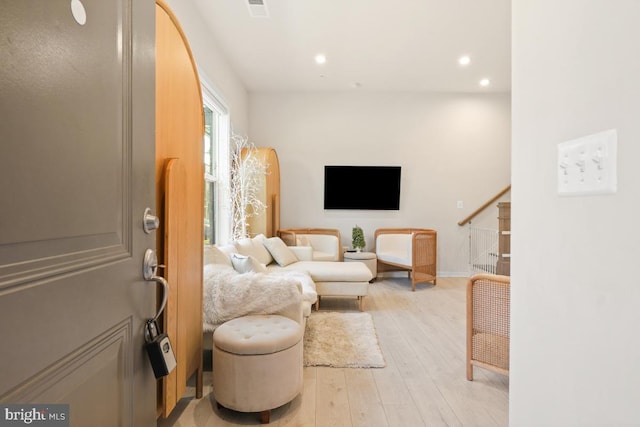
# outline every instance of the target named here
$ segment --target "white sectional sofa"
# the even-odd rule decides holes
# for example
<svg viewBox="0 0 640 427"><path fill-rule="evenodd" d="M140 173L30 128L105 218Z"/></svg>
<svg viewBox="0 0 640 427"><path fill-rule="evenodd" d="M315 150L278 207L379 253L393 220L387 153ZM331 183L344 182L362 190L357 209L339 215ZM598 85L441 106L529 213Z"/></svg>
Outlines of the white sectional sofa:
<svg viewBox="0 0 640 427"><path fill-rule="evenodd" d="M228 245L206 248L205 253L204 292L204 309L205 331L213 330L216 325L232 318L250 314L269 314L285 310L292 310L296 313L296 305L302 306L301 315L309 316L313 303L318 310L321 296L338 296L359 298L360 310L364 310L364 301L372 275L368 268L362 263L346 263L338 261L313 261L313 248L309 246L286 246L280 238L267 238L260 236L238 240ZM298 289L298 297L296 297L293 287ZM286 308L292 300L293 307Z"/></svg>

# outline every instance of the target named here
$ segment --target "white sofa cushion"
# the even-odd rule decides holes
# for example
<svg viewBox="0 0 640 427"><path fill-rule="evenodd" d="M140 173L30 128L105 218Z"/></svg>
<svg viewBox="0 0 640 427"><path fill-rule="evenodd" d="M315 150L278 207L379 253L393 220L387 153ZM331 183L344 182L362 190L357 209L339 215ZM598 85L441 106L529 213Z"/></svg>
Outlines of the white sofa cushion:
<svg viewBox="0 0 640 427"><path fill-rule="evenodd" d="M309 246L288 246L288 247L295 255L299 261L312 261L313 259L313 249Z"/></svg>
<svg viewBox="0 0 640 427"><path fill-rule="evenodd" d="M408 266L412 266L412 234L380 234L376 240L376 254L378 259L387 262Z"/></svg>
<svg viewBox="0 0 640 427"><path fill-rule="evenodd" d="M264 235L259 235L253 238L244 238L237 241L235 243L236 248L241 255L252 256L257 259L261 263L267 265L273 261L273 258L262 242L265 240Z"/></svg>
<svg viewBox="0 0 640 427"><path fill-rule="evenodd" d="M265 266L252 256L248 256L240 254L231 254L231 261L234 269L239 273L243 273L254 272L258 273L267 271Z"/></svg>
<svg viewBox="0 0 640 427"><path fill-rule="evenodd" d="M315 282L369 282L373 277L371 271L362 263L356 262L352 263L336 262L308 261L301 261L285 267L285 269L299 271L304 271L308 273Z"/></svg>
<svg viewBox="0 0 640 427"><path fill-rule="evenodd" d="M339 261L340 258L338 237L328 234L303 234L296 236L301 238L306 242L305 246L311 246L313 249L313 261Z"/></svg>
<svg viewBox="0 0 640 427"><path fill-rule="evenodd" d="M264 239L263 243L266 248L270 253L273 258L278 265L284 267L298 261L298 259L296 256L286 245L279 237L272 237L270 238Z"/></svg>
<svg viewBox="0 0 640 427"><path fill-rule="evenodd" d="M318 261L338 261L338 260L335 255L335 253L330 253L319 251L314 251L313 254L313 260Z"/></svg>

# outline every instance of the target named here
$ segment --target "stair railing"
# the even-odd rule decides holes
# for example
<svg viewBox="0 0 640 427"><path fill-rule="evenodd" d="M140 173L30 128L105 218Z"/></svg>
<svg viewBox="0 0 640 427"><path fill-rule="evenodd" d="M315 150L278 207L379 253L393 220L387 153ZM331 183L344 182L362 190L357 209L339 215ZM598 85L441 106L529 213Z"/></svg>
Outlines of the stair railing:
<svg viewBox="0 0 640 427"><path fill-rule="evenodd" d="M505 194L511 189L511 185L509 185L503 189L490 199L472 213L468 216L462 220L458 222L458 226L463 226L468 223L479 214L501 197Z"/></svg>
<svg viewBox="0 0 640 427"><path fill-rule="evenodd" d="M469 227L469 269L471 274L483 273L488 274L496 274L496 265L499 258L498 249L498 230L492 229L473 227Z"/></svg>

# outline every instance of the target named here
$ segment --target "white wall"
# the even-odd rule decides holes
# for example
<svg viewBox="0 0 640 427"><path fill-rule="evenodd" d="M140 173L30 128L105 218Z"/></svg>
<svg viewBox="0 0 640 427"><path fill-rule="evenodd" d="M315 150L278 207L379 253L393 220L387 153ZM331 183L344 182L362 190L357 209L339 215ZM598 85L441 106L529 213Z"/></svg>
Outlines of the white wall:
<svg viewBox="0 0 640 427"><path fill-rule="evenodd" d="M438 231L438 270L440 275L458 275L466 273L468 244L466 227L459 227L456 223L510 183L510 98L508 94L490 95L469 95L397 93L339 92L335 93L252 93L250 97L250 136L256 145L274 147L279 155L281 178L281 227L330 227L340 229L344 246L351 246L351 228L357 224L363 228L368 247L372 249L374 229L384 227L416 227L433 228ZM402 165L400 211L332 211L323 209L324 165ZM497 229L497 208L485 214ZM458 199L464 202L464 209L456 209ZM359 183L348 183L356 192Z"/></svg>
<svg viewBox="0 0 640 427"><path fill-rule="evenodd" d="M201 77L216 93L221 99L229 110L233 130L238 134L248 134L248 96L245 86L237 76L213 37L196 5L192 1L178 0L165 0L177 18L188 40Z"/></svg>
<svg viewBox="0 0 640 427"><path fill-rule="evenodd" d="M640 154L640 57L637 53L640 36L640 2L633 0L608 1L604 0L513 0L513 93L512 296L512 335L510 393L510 426L607 426L640 425L640 343L637 338L640 321L640 289L636 267L640 256L636 226L640 209L640 169L637 164ZM618 129L618 191L616 195L581 197L559 197L556 192L556 146L560 142L611 128Z"/></svg>

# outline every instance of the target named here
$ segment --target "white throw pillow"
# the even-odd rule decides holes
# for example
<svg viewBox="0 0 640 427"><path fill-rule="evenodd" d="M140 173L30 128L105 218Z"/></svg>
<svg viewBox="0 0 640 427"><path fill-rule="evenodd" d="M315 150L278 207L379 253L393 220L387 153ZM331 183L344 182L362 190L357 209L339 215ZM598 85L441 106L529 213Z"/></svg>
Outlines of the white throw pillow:
<svg viewBox="0 0 640 427"><path fill-rule="evenodd" d="M215 246L204 246L204 265L217 264L227 265L231 267L232 265L229 255L224 252Z"/></svg>
<svg viewBox="0 0 640 427"><path fill-rule="evenodd" d="M216 245L217 248L221 251L229 256L230 256L231 253L238 253L236 247L233 243L229 243L231 244L221 245Z"/></svg>
<svg viewBox="0 0 640 427"><path fill-rule="evenodd" d="M263 246L264 235L259 235L253 238L246 238L240 239L235 242L235 245L239 253L248 256L252 256L257 259L261 263L267 265L271 263L274 260L268 250Z"/></svg>
<svg viewBox="0 0 640 427"><path fill-rule="evenodd" d="M258 273L267 271L265 266L252 256L248 256L240 254L231 254L231 261L234 269L239 273L243 273L254 272Z"/></svg>
<svg viewBox="0 0 640 427"><path fill-rule="evenodd" d="M296 256L286 245L279 237L273 237L264 239L263 243L267 250L269 251L273 258L280 266L284 267L298 261Z"/></svg>

